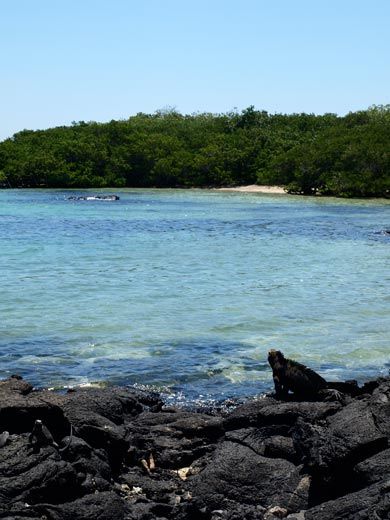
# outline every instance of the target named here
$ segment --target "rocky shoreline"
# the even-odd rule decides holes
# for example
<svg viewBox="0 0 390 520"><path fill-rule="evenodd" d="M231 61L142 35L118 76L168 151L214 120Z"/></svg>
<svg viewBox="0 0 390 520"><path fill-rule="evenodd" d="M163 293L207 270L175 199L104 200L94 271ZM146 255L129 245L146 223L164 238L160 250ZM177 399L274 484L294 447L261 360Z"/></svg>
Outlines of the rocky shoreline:
<svg viewBox="0 0 390 520"><path fill-rule="evenodd" d="M45 390L34 391L30 384L16 376L0 382L0 518L7 520L150 520L154 519L205 520L256 520L286 518L293 520L368 519L390 519L390 378L382 378L359 387L353 384L342 384L343 397L335 401L280 401L271 396L249 401L228 412L215 410L209 413L183 410L165 406L158 396L127 388L79 389L63 394ZM53 435L52 441L32 440L30 434L38 418Z"/></svg>

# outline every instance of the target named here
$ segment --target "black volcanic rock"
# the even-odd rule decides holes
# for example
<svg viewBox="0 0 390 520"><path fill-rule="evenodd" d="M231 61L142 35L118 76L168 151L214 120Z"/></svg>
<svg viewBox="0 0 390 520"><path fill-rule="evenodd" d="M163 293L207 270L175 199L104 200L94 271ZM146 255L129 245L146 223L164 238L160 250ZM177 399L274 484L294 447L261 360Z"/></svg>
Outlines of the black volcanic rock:
<svg viewBox="0 0 390 520"><path fill-rule="evenodd" d="M267 397L262 399L250 401L234 410L225 420L224 425L227 430L245 426L282 425L292 426L299 417L304 418L312 422L323 418L336 412L341 409L342 404L331 402L282 402L271 398Z"/></svg>
<svg viewBox="0 0 390 520"><path fill-rule="evenodd" d="M150 412L139 415L128 426L127 440L129 444L133 461L138 461L152 453L158 466L164 468L178 469L184 466L188 466L195 460L214 449L217 441L223 434L222 419L207 415L182 411L162 412L156 413Z"/></svg>
<svg viewBox="0 0 390 520"><path fill-rule="evenodd" d="M373 485L358 491L321 504L306 511L304 516L305 520L328 520L332 519L359 520L382 520L390 518L390 489L389 485L385 483Z"/></svg>
<svg viewBox="0 0 390 520"><path fill-rule="evenodd" d="M390 448L389 448L374 455L358 463L354 468L354 473L357 479L364 485L369 485L381 481L390 480Z"/></svg>
<svg viewBox="0 0 390 520"><path fill-rule="evenodd" d="M229 509L232 505L237 511L240 504L258 506L265 508L276 505L287 508L289 502L302 479L301 468L286 460L265 457L257 454L251 448L232 441L224 441L218 447L204 470L193 478L191 488L194 496L198 497L199 503L210 511L221 509ZM308 496L306 496L300 505L302 509L307 508Z"/></svg>
<svg viewBox="0 0 390 520"><path fill-rule="evenodd" d="M44 390L36 391L24 380L15 376L0 382L0 436L3 432L4 443L0 448L0 520L44 519L53 520L150 520L154 519L201 520L269 520L286 517L291 520L374 519L390 519L390 377L369 382L360 388L355 383L339 384L337 390L346 389L348 396L336 402L280 400L269 397L250 400L228 413L215 410L212 414L165 407L157 395L124 388L80 389L64 394ZM40 419L53 435L55 444L30 446L29 435L36 419Z"/></svg>
<svg viewBox="0 0 390 520"><path fill-rule="evenodd" d="M0 511L10 504L17 502L29 504L39 502L56 501L77 496L76 485L76 472L70 463L63 461L55 448L51 446L42 447L39 453L34 453L28 443L27 434L21 435L12 435L8 444L0 449ZM63 486L63 490L59 489Z"/></svg>

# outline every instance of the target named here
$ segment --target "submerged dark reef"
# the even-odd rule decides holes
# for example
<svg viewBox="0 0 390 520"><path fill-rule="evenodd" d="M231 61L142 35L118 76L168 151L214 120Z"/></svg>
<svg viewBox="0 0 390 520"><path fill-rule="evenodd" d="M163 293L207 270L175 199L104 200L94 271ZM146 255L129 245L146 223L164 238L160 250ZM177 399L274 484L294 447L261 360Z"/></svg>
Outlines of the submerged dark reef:
<svg viewBox="0 0 390 520"><path fill-rule="evenodd" d="M281 400L268 396L250 400L235 408L213 409L206 412L168 407L158 395L123 387L79 389L62 394L46 390L35 391L27 381L15 376L0 382L0 518L7 520L86 520L97 518L104 520L199 519L210 520L267 519L286 518L298 520L363 519L390 519L390 378L381 378L363 385L343 384L343 396L334 402ZM38 418L50 432L48 437L32 438L30 434Z"/></svg>

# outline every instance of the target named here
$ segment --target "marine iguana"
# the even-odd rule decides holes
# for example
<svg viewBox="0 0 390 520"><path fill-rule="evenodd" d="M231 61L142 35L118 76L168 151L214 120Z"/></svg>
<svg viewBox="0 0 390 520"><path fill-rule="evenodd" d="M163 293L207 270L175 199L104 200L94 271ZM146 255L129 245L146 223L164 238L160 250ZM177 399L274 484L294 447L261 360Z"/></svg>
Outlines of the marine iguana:
<svg viewBox="0 0 390 520"><path fill-rule="evenodd" d="M9 432L7 431L3 431L0 435L0 448L6 445L7 442L9 437Z"/></svg>
<svg viewBox="0 0 390 520"><path fill-rule="evenodd" d="M47 427L43 423L41 419L36 419L33 428L28 438L30 445L34 448L39 450L41 446L52 446L58 450L61 453L67 450L72 442L73 434L73 428L71 424L70 429L70 433L68 442L66 446L62 448L55 442L53 437L51 433Z"/></svg>
<svg viewBox="0 0 390 520"><path fill-rule="evenodd" d="M326 390L328 387L327 381L313 370L298 362L285 358L282 352L273 349L268 352L268 361L272 369L276 397L281 398L287 398L289 390L293 393L295 397L302 399L312 399L318 396L320 392Z"/></svg>

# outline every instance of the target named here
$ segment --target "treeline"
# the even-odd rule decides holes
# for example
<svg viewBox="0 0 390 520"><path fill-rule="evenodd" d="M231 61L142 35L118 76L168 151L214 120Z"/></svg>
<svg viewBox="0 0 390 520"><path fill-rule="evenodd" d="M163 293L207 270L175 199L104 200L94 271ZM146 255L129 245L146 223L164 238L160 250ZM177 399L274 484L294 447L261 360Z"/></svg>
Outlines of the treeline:
<svg viewBox="0 0 390 520"><path fill-rule="evenodd" d="M240 113L183 115L173 110L157 112L151 115L140 113L128 119L106 123L80 122L68 126L36 131L23 130L0 144L0 185L4 187L64 187L68 188L107 187L216 187L258 183L284 185L290 193L309 194L315 193L348 197L375 196L390 196L390 105L373 107L341 117L334 114L317 115L309 114L272 114L249 107Z"/></svg>

